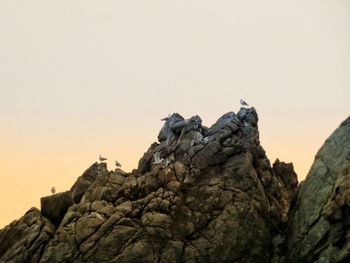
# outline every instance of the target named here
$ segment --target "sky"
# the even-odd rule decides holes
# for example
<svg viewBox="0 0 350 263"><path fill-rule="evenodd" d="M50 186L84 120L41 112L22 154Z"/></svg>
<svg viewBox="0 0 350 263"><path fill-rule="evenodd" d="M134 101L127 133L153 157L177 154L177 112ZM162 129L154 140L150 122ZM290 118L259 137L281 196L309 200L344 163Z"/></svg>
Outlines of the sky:
<svg viewBox="0 0 350 263"><path fill-rule="evenodd" d="M134 169L142 155L156 139L162 123L159 119L176 111L186 118L199 114L205 126L209 126L225 112L240 110L239 99L243 98L259 112L260 141L272 163L277 157L282 161L293 163L300 181L304 179L318 150L326 139L350 113L350 2L346 0L277 0L217 1L199 0L99 1L83 0L37 1L0 0L0 228L19 218L32 206L40 207L40 198L49 194L52 186L61 191L69 190L75 181L101 154L108 158L109 169L113 169L113 161L118 160L126 172Z"/></svg>

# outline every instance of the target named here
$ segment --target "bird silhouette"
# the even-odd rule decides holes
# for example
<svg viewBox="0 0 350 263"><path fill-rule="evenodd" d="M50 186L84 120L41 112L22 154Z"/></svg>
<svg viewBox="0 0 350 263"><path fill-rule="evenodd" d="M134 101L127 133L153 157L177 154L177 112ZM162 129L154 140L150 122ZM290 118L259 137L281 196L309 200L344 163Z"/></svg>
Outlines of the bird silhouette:
<svg viewBox="0 0 350 263"><path fill-rule="evenodd" d="M242 99L240 99L240 104L243 106L250 106Z"/></svg>
<svg viewBox="0 0 350 263"><path fill-rule="evenodd" d="M56 193L56 188L53 186L51 189L51 193L54 194Z"/></svg>
<svg viewBox="0 0 350 263"><path fill-rule="evenodd" d="M102 162L107 160L107 158L103 157L100 155L99 156L99 161L101 161Z"/></svg>
<svg viewBox="0 0 350 263"><path fill-rule="evenodd" d="M115 165L117 168L121 167L121 165L116 159L115 164Z"/></svg>

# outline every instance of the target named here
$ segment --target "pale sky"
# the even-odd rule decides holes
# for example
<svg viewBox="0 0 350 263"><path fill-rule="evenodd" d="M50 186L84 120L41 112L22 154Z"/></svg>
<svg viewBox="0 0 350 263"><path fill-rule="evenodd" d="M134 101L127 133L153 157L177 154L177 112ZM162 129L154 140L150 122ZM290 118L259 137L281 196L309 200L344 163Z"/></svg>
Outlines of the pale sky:
<svg viewBox="0 0 350 263"><path fill-rule="evenodd" d="M257 109L260 118L259 125L262 145L272 163L276 158L286 162L293 162L300 181L305 177L317 151L326 139L350 113L350 0L290 0L210 1L206 0L146 1L47 1L34 1L0 0L0 208L0 228L20 217L32 206L40 207L40 197L50 194L51 187L55 186L58 192L68 190L78 177L101 154L109 158L109 168L114 170L113 161L119 160L127 172L136 168L138 161L151 143L155 141L162 124L159 119L175 111L187 118L197 114L202 117L204 125L209 126L225 112L239 110L239 99L243 98Z"/></svg>

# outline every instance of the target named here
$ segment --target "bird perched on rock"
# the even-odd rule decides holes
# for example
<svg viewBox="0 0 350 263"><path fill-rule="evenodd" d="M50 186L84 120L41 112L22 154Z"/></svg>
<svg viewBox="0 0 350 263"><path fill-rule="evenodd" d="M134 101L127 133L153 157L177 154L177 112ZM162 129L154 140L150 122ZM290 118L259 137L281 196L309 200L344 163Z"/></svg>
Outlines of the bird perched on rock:
<svg viewBox="0 0 350 263"><path fill-rule="evenodd" d="M117 168L121 167L121 165L116 159L115 164L115 165Z"/></svg>
<svg viewBox="0 0 350 263"><path fill-rule="evenodd" d="M99 161L101 161L102 162L107 160L107 158L103 157L100 155L99 156Z"/></svg>
<svg viewBox="0 0 350 263"><path fill-rule="evenodd" d="M242 99L240 99L240 104L243 106L250 106Z"/></svg>
<svg viewBox="0 0 350 263"><path fill-rule="evenodd" d="M161 121L165 121L169 120L169 119L171 116L169 113L168 116L161 119Z"/></svg>
<svg viewBox="0 0 350 263"><path fill-rule="evenodd" d="M55 194L56 190L54 186L51 188L51 193L54 194Z"/></svg>
<svg viewBox="0 0 350 263"><path fill-rule="evenodd" d="M158 152L157 151L154 155L154 157L155 161L151 164L158 164L160 163L165 159L161 158L160 157L160 153Z"/></svg>

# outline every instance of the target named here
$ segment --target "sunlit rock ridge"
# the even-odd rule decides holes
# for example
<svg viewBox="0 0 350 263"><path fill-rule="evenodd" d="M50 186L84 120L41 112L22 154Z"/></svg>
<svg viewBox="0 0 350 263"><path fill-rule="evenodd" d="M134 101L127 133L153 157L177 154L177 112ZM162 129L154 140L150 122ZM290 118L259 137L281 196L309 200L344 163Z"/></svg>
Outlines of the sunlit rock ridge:
<svg viewBox="0 0 350 263"><path fill-rule="evenodd" d="M157 143L153 143L140 160L138 168L127 174L119 168L109 172L105 163L94 163L80 176L70 190L41 198L41 210L32 207L23 217L0 230L0 262L123 262L128 263L215 262L347 262L348 240L348 203L350 199L347 195L350 148L350 123L349 119L342 124L321 149L305 182L298 187L297 177L292 165L276 160L272 166L259 142L258 115L254 108L241 108L238 113L229 112L220 117L210 128L203 126L200 116L185 119L176 112L167 118L159 134ZM327 168L318 168L321 158ZM313 238L316 230L320 239Z"/></svg>

